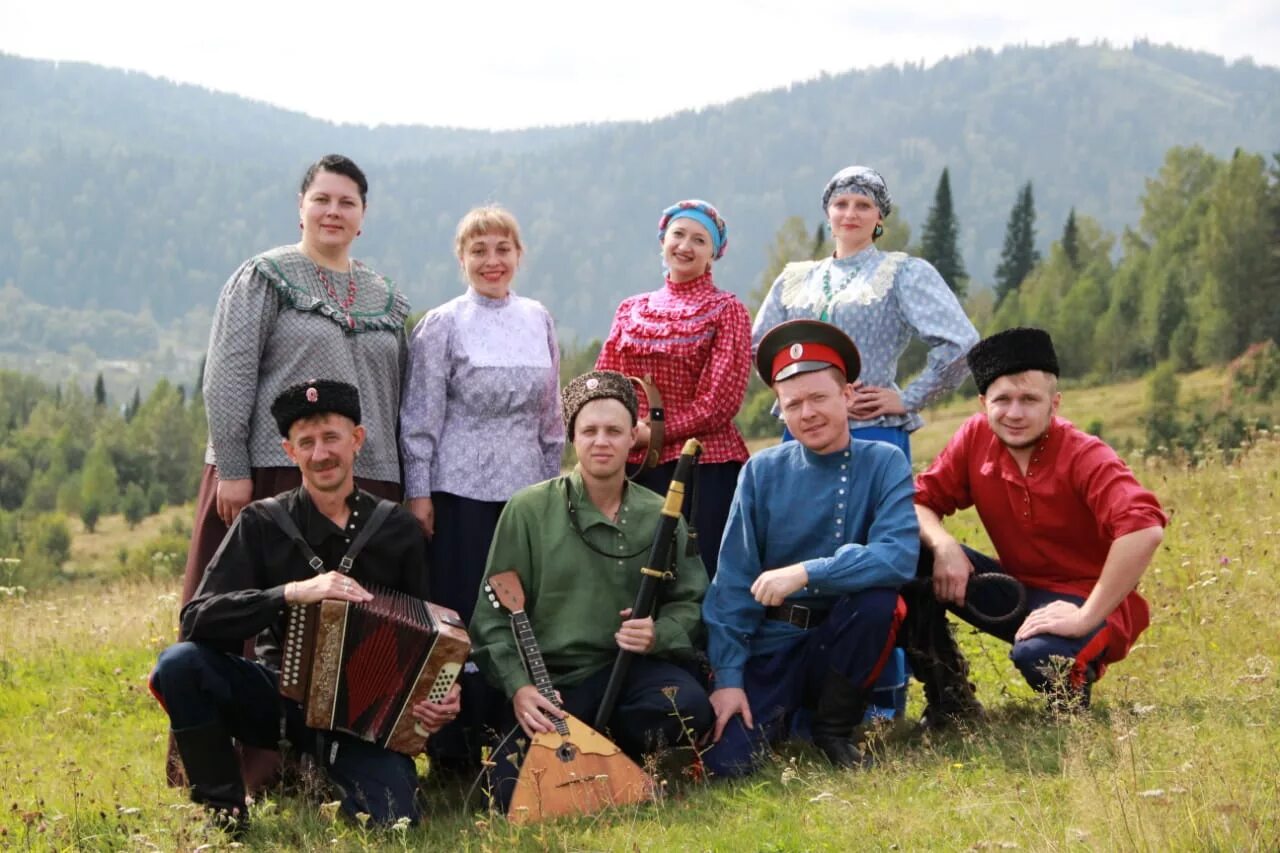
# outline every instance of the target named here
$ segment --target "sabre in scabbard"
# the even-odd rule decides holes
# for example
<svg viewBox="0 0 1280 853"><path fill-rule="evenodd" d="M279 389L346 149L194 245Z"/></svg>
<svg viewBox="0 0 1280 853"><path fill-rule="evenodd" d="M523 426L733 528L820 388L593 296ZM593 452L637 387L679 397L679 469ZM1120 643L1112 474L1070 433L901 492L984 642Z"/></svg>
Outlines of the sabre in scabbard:
<svg viewBox="0 0 1280 853"><path fill-rule="evenodd" d="M702 449L700 442L692 438L686 441L676 465L661 513L661 518L651 546L648 559L641 571L642 576L631 615L632 619L643 619L653 615L660 581L669 576L675 535L693 470ZM633 653L620 649L595 720L595 728L603 730L612 713L628 671Z"/></svg>

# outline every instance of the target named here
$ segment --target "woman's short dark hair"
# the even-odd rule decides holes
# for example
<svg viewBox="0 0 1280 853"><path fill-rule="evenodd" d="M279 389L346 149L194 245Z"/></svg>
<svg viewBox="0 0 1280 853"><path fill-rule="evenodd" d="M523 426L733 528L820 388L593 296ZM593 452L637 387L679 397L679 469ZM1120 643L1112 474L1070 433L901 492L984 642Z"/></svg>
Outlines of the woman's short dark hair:
<svg viewBox="0 0 1280 853"><path fill-rule="evenodd" d="M363 206L367 204L368 181L362 170L349 158L343 155L335 154L330 154L324 156L312 164L305 173L302 180L300 192L304 195L314 181L316 176L320 172L327 172L339 174L350 178L358 187Z"/></svg>

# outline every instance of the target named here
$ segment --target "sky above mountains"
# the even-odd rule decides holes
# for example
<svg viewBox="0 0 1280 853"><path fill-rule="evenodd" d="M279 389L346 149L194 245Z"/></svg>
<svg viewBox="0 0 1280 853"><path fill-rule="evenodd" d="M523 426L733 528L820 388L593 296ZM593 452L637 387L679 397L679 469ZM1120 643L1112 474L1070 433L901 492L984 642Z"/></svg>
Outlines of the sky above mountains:
<svg viewBox="0 0 1280 853"><path fill-rule="evenodd" d="M945 0L919 0L908 7L876 0L807 0L797 3L738 0L656 3L549 0L541 4L499 0L447 4L439 3L225 0L215 4L174 3L170 0L0 0L0 51L22 56L97 63L230 92L329 120L369 124L422 124L498 129L612 120L649 119L725 101L824 74L902 62L933 62L974 48L1105 39L1118 46L1142 39L1280 66L1280 5L1271 0L1225 0L1210 4L1180 0L1043 4L994 0L975 12Z"/></svg>

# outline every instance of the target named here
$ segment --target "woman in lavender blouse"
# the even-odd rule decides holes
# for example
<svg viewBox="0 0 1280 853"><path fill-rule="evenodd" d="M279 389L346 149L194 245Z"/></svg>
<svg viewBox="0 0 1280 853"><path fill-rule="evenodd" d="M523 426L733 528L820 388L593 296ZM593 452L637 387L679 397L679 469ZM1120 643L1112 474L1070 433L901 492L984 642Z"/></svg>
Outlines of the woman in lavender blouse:
<svg viewBox="0 0 1280 853"><path fill-rule="evenodd" d="M540 303L510 292L524 251L518 224L512 213L494 205L470 210L456 227L455 250L468 287L465 293L427 313L412 331L400 422L405 497L431 543L430 600L454 609L468 622L473 611L497 520L507 500L519 489L559 474L565 437L559 401L559 351L552 317ZM466 770L478 759L478 730L490 714L482 680L464 677L463 690L465 740L449 726L433 737L433 759Z"/></svg>

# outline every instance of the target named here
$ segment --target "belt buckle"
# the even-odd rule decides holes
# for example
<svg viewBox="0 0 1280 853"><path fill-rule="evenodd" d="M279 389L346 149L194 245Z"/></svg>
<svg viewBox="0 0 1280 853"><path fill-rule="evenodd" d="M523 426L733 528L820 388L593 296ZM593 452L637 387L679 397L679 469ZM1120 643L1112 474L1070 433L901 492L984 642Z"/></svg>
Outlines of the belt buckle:
<svg viewBox="0 0 1280 853"><path fill-rule="evenodd" d="M812 610L806 606L798 604L792 604L790 610L788 621L790 624L803 630L808 630L809 628ZM801 621L799 617L802 613L804 619Z"/></svg>

